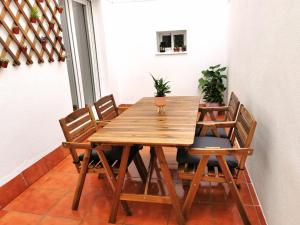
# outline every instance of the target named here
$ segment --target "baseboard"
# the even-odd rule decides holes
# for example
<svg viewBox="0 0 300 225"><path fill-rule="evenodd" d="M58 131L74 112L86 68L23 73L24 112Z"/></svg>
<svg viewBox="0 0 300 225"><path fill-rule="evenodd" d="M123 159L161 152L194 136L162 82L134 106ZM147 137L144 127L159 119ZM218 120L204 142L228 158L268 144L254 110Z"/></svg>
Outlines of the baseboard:
<svg viewBox="0 0 300 225"><path fill-rule="evenodd" d="M45 174L59 163L69 155L68 150L60 146L55 149L39 160L23 171L4 185L0 187L0 210L6 206L10 202L23 192L32 184Z"/></svg>

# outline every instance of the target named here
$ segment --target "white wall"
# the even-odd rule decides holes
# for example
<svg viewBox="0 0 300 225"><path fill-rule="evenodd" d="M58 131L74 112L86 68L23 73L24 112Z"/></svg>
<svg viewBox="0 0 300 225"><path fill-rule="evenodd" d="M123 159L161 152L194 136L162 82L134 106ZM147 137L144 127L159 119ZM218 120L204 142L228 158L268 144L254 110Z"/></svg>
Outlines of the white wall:
<svg viewBox="0 0 300 225"><path fill-rule="evenodd" d="M55 62L51 64L46 61L45 63L40 65L35 62L33 65L27 66L24 61L20 67L12 67L11 63L6 70L0 69L0 166L0 186L13 178L18 174L48 153L58 147L63 139L63 135L59 125L58 120L72 111L72 105L67 71L65 63L59 63Z"/></svg>
<svg viewBox="0 0 300 225"><path fill-rule="evenodd" d="M227 61L227 38L228 0L159 0L157 1L114 1L113 5L110 1L102 1L102 7L96 9L94 12L97 18L103 17L104 25L104 37L106 44L106 51L108 76L114 84L119 103L133 103L142 97L147 96L152 96L154 92L152 81L150 76L150 72L157 76L162 76L171 81L172 91L172 95L199 95L198 88L197 88L201 70L206 68L211 65L220 63L226 65ZM187 29L187 43L188 55L156 56L156 31L173 30L184 30Z"/></svg>
<svg viewBox="0 0 300 225"><path fill-rule="evenodd" d="M253 146L255 150L254 155L249 158L248 167L268 222L273 225L294 225L299 224L300 218L299 210L300 206L300 137L299 133L300 123L300 41L300 1L294 0L281 0L267 1L253 0L249 1L231 0L229 67L229 87L236 92L240 99L254 115L258 122L257 130Z"/></svg>

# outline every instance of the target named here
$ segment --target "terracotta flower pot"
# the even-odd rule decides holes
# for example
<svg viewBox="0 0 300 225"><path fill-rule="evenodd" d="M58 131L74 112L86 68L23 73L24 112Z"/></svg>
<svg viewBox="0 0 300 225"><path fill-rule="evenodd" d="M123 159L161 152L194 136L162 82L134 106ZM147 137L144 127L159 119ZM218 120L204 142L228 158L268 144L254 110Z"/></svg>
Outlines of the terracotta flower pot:
<svg viewBox="0 0 300 225"><path fill-rule="evenodd" d="M61 7L57 7L58 12L61 13L63 12L63 8Z"/></svg>
<svg viewBox="0 0 300 225"><path fill-rule="evenodd" d="M42 39L40 42L42 47L45 48L47 43L47 40L46 39Z"/></svg>
<svg viewBox="0 0 300 225"><path fill-rule="evenodd" d="M2 68L7 68L8 64L8 61L1 61L0 64Z"/></svg>
<svg viewBox="0 0 300 225"><path fill-rule="evenodd" d="M50 22L49 25L50 29L54 29L54 22Z"/></svg>
<svg viewBox="0 0 300 225"><path fill-rule="evenodd" d="M25 47L20 47L20 51L25 54L27 53L27 46Z"/></svg>
<svg viewBox="0 0 300 225"><path fill-rule="evenodd" d="M158 113L162 113L164 111L164 107L166 104L166 98L164 97L155 97L154 104L155 102L155 104L158 108Z"/></svg>
<svg viewBox="0 0 300 225"><path fill-rule="evenodd" d="M37 22L37 18L35 18L31 17L30 20L31 23L36 23Z"/></svg>
<svg viewBox="0 0 300 225"><path fill-rule="evenodd" d="M12 28L13 33L15 34L19 34L19 29L20 31L19 27L16 26Z"/></svg>

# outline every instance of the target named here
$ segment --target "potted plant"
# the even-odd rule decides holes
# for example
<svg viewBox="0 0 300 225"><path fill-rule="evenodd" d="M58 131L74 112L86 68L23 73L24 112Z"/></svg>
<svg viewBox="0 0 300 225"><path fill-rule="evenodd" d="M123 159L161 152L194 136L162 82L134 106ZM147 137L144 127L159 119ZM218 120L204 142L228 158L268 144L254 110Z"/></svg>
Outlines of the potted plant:
<svg viewBox="0 0 300 225"><path fill-rule="evenodd" d="M203 77L199 79L199 88L204 94L204 101L209 104L206 105L211 106L217 106L223 103L224 92L226 88L223 82L224 79L227 79L227 75L223 74L226 69L226 67L221 67L221 65L219 64L215 66L210 66L209 69L205 70L202 71Z"/></svg>
<svg viewBox="0 0 300 225"><path fill-rule="evenodd" d="M49 27L50 29L54 29L54 26L55 24L53 20L49 22Z"/></svg>
<svg viewBox="0 0 300 225"><path fill-rule="evenodd" d="M20 51L25 54L27 53L27 46L25 45L20 47Z"/></svg>
<svg viewBox="0 0 300 225"><path fill-rule="evenodd" d="M43 36L45 37L41 37L40 40L40 41L42 48L45 48L47 43L47 37Z"/></svg>
<svg viewBox="0 0 300 225"><path fill-rule="evenodd" d="M62 13L63 11L63 7L61 6L57 6L57 9L59 13Z"/></svg>
<svg viewBox="0 0 300 225"><path fill-rule="evenodd" d="M62 41L62 37L61 36L57 36L56 38L60 44Z"/></svg>
<svg viewBox="0 0 300 225"><path fill-rule="evenodd" d="M169 84L168 86L169 81L166 81L162 78L160 78L156 79L151 73L152 78L154 82L154 86L156 90L155 96L155 100L154 102L157 107L158 107L158 111L159 113L163 112L164 108L164 107L166 104L166 100L165 98L166 94L171 93L170 88Z"/></svg>
<svg viewBox="0 0 300 225"><path fill-rule="evenodd" d="M182 51L186 51L186 45L183 45L182 47Z"/></svg>
<svg viewBox="0 0 300 225"><path fill-rule="evenodd" d="M39 12L37 7L32 7L30 13L30 22L32 23L36 23L37 19L39 19Z"/></svg>
<svg viewBox="0 0 300 225"><path fill-rule="evenodd" d="M8 59L3 57L3 58L0 59L0 67L5 68L7 68L9 61Z"/></svg>
<svg viewBox="0 0 300 225"><path fill-rule="evenodd" d="M160 52L165 52L165 42L160 42L160 47L159 45L160 49L159 48Z"/></svg>
<svg viewBox="0 0 300 225"><path fill-rule="evenodd" d="M19 34L19 30L20 30L18 26L16 25L15 24L12 28L13 33L15 34Z"/></svg>
<svg viewBox="0 0 300 225"><path fill-rule="evenodd" d="M179 48L180 47L176 46L173 48L174 52L179 52Z"/></svg>

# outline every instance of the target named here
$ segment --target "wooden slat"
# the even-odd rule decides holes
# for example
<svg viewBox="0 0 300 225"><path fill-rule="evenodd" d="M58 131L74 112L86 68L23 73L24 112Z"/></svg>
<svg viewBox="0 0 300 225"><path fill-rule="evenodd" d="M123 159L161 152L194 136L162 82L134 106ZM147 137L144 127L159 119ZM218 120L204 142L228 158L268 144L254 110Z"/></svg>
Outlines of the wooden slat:
<svg viewBox="0 0 300 225"><path fill-rule="evenodd" d="M90 137L89 140L94 143L128 143L132 144L135 143L152 145L183 146L188 146L192 144L194 140L194 135L196 124L199 100L199 97L183 96L185 97L166 97L167 102L165 114L157 114L157 108L154 104L154 98L147 97L142 99L123 113L117 117L102 129L101 129Z"/></svg>
<svg viewBox="0 0 300 225"><path fill-rule="evenodd" d="M171 204L171 200L169 196L164 196L148 195L144 195L138 194L140 195L134 194L122 193L120 197L121 200L125 200L132 201L141 202L156 203L167 204Z"/></svg>
<svg viewBox="0 0 300 225"><path fill-rule="evenodd" d="M77 127L81 126L87 122L92 120L91 119L89 115L88 114L86 115L85 116L80 118L74 122L73 123L69 123L68 125L68 129L70 132L77 128Z"/></svg>

